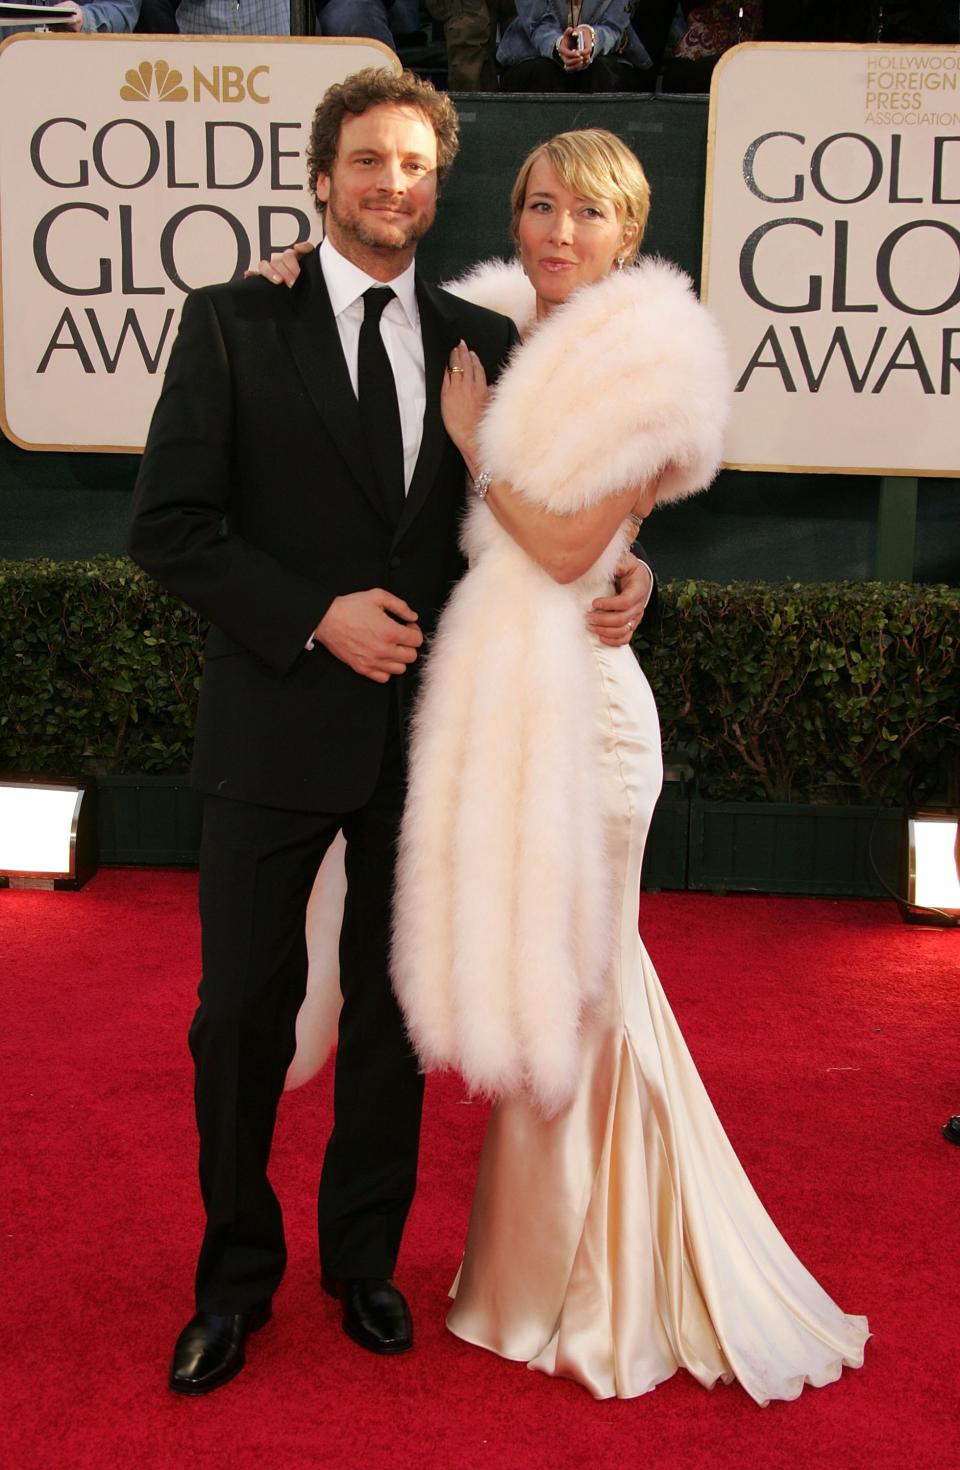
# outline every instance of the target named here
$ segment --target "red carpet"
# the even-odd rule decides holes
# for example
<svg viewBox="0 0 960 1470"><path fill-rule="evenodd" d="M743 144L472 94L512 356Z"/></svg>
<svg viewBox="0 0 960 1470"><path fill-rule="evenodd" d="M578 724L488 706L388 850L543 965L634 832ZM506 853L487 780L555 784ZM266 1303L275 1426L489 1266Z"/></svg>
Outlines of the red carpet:
<svg viewBox="0 0 960 1470"><path fill-rule="evenodd" d="M194 874L105 870L81 894L0 893L1 1055L4 1094L0 1462L5 1470L273 1470L441 1467L488 1470L546 1470L575 1466L683 1470L829 1466L852 1470L954 1470L960 1462L960 1296L957 1233L960 1151L939 1138L939 1124L960 1106L957 967L960 933L908 929L887 904L682 894L645 897L642 929L720 1114L765 1203L801 1257L847 1310L868 1313L874 1333L864 1370L792 1403L758 1409L736 1386L707 1393L681 1373L651 1396L596 1404L578 1386L550 1380L461 1344L443 1330L444 1292L456 1268L484 1115L450 1079L429 1084L420 1189L397 1276L416 1313L418 1350L404 1359L379 1361L341 1338L333 1304L319 1294L314 1237L314 1192L329 1113L328 1078L284 1101L273 1172L286 1212L291 1262L271 1324L252 1341L247 1371L208 1400L178 1400L165 1389L166 1362L177 1331L191 1311L191 1272L199 1228L186 1034L197 970Z"/></svg>

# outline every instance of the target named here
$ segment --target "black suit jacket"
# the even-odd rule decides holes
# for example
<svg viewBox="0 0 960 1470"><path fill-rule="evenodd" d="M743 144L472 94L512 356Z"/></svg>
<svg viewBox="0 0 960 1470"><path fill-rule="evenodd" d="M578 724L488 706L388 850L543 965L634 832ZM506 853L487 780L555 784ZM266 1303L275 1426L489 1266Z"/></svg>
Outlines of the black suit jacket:
<svg viewBox="0 0 960 1470"><path fill-rule="evenodd" d="M428 397L420 453L400 523L394 527L382 504L316 252L290 291L257 279L199 290L187 298L138 476L129 551L135 560L210 621L194 754L194 782L204 793L302 811L343 812L361 806L373 790L381 760L390 700L401 696L409 706L418 665L384 686L357 675L320 645L307 652L305 643L335 596L379 586L398 594L416 610L427 639L450 589L464 569L456 538L464 501L465 467L440 418L440 385L450 350L462 337L478 353L492 382L518 338L512 322L417 280Z"/></svg>

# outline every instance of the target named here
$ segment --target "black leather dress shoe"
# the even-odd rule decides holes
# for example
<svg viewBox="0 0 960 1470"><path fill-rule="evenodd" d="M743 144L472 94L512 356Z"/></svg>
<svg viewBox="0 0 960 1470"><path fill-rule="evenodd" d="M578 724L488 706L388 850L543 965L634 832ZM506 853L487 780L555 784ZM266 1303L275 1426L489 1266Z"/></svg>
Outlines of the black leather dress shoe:
<svg viewBox="0 0 960 1470"><path fill-rule="evenodd" d="M269 1301L247 1312L224 1314L197 1313L184 1328L177 1341L170 1370L169 1387L176 1392L195 1396L207 1393L229 1382L245 1365L245 1345L248 1335L263 1326L271 1318L271 1305Z"/></svg>
<svg viewBox="0 0 960 1470"><path fill-rule="evenodd" d="M342 1328L350 1338L361 1346L377 1354L392 1355L407 1351L413 1347L413 1329L409 1309L403 1296L390 1280L378 1278L350 1278L336 1280L323 1274L321 1280L323 1289L342 1303Z"/></svg>
<svg viewBox="0 0 960 1470"><path fill-rule="evenodd" d="M960 1145L960 1115L954 1115L948 1121L941 1130L944 1137L952 1143Z"/></svg>

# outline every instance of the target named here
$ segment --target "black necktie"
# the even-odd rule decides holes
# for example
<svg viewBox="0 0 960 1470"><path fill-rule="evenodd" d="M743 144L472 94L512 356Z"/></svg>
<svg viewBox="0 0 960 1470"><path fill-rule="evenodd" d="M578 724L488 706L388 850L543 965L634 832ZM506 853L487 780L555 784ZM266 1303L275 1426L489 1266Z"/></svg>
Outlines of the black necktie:
<svg viewBox="0 0 960 1470"><path fill-rule="evenodd" d="M394 523L399 521L405 501L404 461L402 431L395 379L380 329L380 319L383 311L395 294L390 287L371 287L364 294L364 318L359 337L358 360L358 397L361 422L376 468L386 507Z"/></svg>

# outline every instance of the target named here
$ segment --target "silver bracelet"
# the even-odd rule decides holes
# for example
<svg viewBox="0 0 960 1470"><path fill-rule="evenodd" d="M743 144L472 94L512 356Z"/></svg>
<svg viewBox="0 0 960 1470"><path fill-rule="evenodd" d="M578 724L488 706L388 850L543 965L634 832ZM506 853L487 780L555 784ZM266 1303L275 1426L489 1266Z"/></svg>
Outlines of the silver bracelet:
<svg viewBox="0 0 960 1470"><path fill-rule="evenodd" d="M474 492L478 499L483 500L486 496L493 481L493 475L489 470L483 469L472 481L472 487Z"/></svg>

